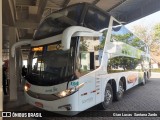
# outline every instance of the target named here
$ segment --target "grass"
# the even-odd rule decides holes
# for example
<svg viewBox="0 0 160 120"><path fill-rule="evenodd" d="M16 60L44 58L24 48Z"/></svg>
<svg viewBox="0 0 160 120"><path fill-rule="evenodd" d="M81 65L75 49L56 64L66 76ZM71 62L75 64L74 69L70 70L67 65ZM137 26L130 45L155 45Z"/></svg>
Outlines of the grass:
<svg viewBox="0 0 160 120"><path fill-rule="evenodd" d="M152 72L160 72L160 68L156 69L151 69Z"/></svg>

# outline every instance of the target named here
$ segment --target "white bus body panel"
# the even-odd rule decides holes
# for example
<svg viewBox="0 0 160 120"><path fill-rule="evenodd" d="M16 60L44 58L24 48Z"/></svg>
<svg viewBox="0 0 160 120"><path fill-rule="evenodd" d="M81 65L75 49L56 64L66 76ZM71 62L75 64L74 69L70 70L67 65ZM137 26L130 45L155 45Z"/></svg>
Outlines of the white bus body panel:
<svg viewBox="0 0 160 120"><path fill-rule="evenodd" d="M59 114L64 114L60 112L62 111L68 111L64 108L58 108L61 106L69 104L72 106L72 111L78 112L79 111L78 108L78 92L75 93L67 97L62 98L57 100L51 101L42 100L31 97L27 94L25 92L25 95L27 102L36 107L39 107L35 105L35 102L38 102L43 104L43 108L40 107L40 109L43 109L49 111L59 112L61 113ZM78 113L74 113L72 114L76 114Z"/></svg>
<svg viewBox="0 0 160 120"><path fill-rule="evenodd" d="M43 104L43 108L39 107L42 109L44 109L50 111L67 111L66 109L62 108L58 108L58 107L69 104L72 106L72 111L78 111L78 91L73 94L66 97L51 101L43 100L36 98L34 98L30 96L25 92L25 95L28 102L29 103L37 107L35 103L35 102L39 102ZM31 83L30 91L31 91L35 93L46 94L44 95L48 94L49 95L54 94L60 92L64 90L66 90L67 84L67 82L62 84L51 86L40 86L32 85ZM68 85L69 88L74 87L70 85L70 82ZM79 80L74 81L76 82Z"/></svg>
<svg viewBox="0 0 160 120"><path fill-rule="evenodd" d="M95 72L90 72L92 73L89 73L79 78L80 85L81 83L85 83L85 85L80 89L79 90L79 98L78 102L79 100L79 106L78 104L79 108L79 111L82 111L87 109L95 105L95 93L96 95L95 88Z"/></svg>
<svg viewBox="0 0 160 120"><path fill-rule="evenodd" d="M65 111L65 109L58 109L58 107L63 105L70 104L72 105L72 110L70 111L83 111L95 105L104 101L104 95L106 86L109 80L115 80L116 84L116 90L118 93L118 89L120 78L124 77L126 81L126 90L127 90L139 84L139 79L141 73L142 76L143 72L137 71L131 71L115 73L111 73L111 74L107 73L107 61L111 58L119 56L124 56L128 57L139 58L144 55L145 55L145 53L129 45L119 42L113 41L115 42L110 42L111 32L112 27L111 26L113 21L111 21L108 29L108 33L106 37L106 40L104 48L102 60L101 64L99 68L93 71L82 76L78 79L74 81L69 82L68 87L69 88L75 87L72 84L72 82L77 82L78 80L78 84L80 84L85 83L83 87L81 88L75 93L71 95L57 100L51 101L40 100L29 96L26 94L27 99L29 103L35 106L35 101L40 102L44 104L44 108L43 109L51 111ZM46 91L50 91L52 89L57 89L56 93L65 90L67 83L57 85L48 87L44 87L40 86L40 87L32 85L31 90L35 91L33 92L48 94L55 93L55 91L46 93ZM72 30L68 41L70 41L71 37L76 36L76 32L78 27L74 27L73 32ZM130 54L125 54L121 52L124 47L129 48ZM129 83L128 79L130 76L134 76L136 78L134 82ZM37 41L32 43L32 46L42 45L45 44ZM55 36L56 40L64 38L64 35L66 36L66 34L63 34L63 35ZM92 31L85 29L88 34L92 33ZM66 43L67 45L65 49L69 48L68 43ZM52 42L48 39L48 43ZM66 31L67 35L68 35L68 30ZM83 37L83 32L81 32L81 33ZM95 33L95 34L99 36L99 34ZM62 42L64 45L63 41ZM83 63L86 64L88 63Z"/></svg>

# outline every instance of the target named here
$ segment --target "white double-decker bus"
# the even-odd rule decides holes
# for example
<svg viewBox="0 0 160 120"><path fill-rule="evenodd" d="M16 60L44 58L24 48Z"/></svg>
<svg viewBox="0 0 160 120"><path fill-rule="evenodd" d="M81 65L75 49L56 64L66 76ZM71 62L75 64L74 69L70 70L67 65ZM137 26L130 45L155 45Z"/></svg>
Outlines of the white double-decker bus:
<svg viewBox="0 0 160 120"><path fill-rule="evenodd" d="M31 49L28 62L28 72L26 77L25 90L25 96L28 103L45 110L57 112L62 111L68 111L69 113L76 114L98 104L100 108L105 109L111 104L113 100L120 100L122 97L125 91L141 83L144 85L150 76L150 61L149 48L147 45L134 35L116 20L105 12L94 6L86 3L79 3L53 13L46 17L40 24L34 35L33 40L19 43L13 47L24 44L31 44Z"/></svg>

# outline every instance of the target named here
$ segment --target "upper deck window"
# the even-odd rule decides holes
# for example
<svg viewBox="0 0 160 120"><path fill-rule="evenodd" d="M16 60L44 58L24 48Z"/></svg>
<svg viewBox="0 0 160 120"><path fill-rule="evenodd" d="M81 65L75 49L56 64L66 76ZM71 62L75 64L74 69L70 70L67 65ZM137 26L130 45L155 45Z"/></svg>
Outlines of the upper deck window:
<svg viewBox="0 0 160 120"><path fill-rule="evenodd" d="M84 20L84 26L94 30L98 31L105 28L108 28L110 17L110 16L104 13L97 9L93 8L90 7L87 12Z"/></svg>
<svg viewBox="0 0 160 120"><path fill-rule="evenodd" d="M146 51L146 44L136 36L132 33L124 26L120 24L115 21L113 21L112 33L111 37L111 41L117 41L126 43L134 47L143 51Z"/></svg>
<svg viewBox="0 0 160 120"><path fill-rule="evenodd" d="M61 10L57 12L55 12L50 15L39 25L38 29L35 34L33 38L35 40L43 39L49 37L62 33L64 29L65 29L70 26L74 25L78 25L79 23L80 17L81 19L81 14L83 9L83 5L81 4L74 6L66 8L66 9Z"/></svg>

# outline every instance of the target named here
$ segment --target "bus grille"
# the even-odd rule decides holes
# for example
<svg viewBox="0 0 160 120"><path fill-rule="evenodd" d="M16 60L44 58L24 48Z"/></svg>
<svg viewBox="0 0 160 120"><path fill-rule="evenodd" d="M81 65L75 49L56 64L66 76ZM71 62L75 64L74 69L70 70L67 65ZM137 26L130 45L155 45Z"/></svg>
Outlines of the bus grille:
<svg viewBox="0 0 160 120"><path fill-rule="evenodd" d="M58 97L53 94L42 94L33 92L29 90L28 92L27 90L27 94L32 97L38 99L42 100L51 101L59 99L59 97Z"/></svg>

